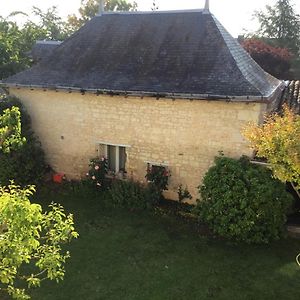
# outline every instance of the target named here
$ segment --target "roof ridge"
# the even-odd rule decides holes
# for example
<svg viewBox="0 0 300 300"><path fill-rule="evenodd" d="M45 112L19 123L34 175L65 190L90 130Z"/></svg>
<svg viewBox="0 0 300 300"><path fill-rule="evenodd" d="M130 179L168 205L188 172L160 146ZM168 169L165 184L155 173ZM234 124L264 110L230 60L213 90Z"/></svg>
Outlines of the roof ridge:
<svg viewBox="0 0 300 300"><path fill-rule="evenodd" d="M179 13L191 13L200 12L202 13L206 10L202 9L184 9L182 10L161 10L151 11L153 10L145 11L106 11L101 14L97 14L96 17L102 17L106 15L120 15L118 14L126 15L130 15L147 14L151 14L155 15L156 14Z"/></svg>

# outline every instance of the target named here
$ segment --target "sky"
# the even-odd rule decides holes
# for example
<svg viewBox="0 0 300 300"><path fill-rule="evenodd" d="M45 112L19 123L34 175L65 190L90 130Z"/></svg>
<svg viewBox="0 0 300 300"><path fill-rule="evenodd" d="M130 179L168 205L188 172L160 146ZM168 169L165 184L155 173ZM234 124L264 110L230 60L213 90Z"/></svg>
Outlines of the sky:
<svg viewBox="0 0 300 300"><path fill-rule="evenodd" d="M210 10L230 33L235 37L247 31L255 31L259 26L252 16L254 11L263 9L267 5L273 5L277 0L210 0ZM13 11L22 11L28 13L30 13L32 6L36 6L44 10L52 6L56 6L60 15L64 17L69 14L76 13L80 5L80 0L0 0L0 15L5 17ZM205 0L155 0L160 10L194 9L203 8ZM138 10L151 10L153 0L135 0L138 4ZM296 12L300 14L300 0L294 0Z"/></svg>

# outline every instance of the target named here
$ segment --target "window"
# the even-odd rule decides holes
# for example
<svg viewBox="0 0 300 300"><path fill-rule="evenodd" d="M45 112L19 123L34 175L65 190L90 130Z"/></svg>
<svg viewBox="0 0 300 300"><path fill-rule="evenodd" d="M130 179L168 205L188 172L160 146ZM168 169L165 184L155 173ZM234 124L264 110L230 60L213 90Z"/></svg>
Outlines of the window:
<svg viewBox="0 0 300 300"><path fill-rule="evenodd" d="M126 146L124 145L120 145L104 144L104 143L99 145L99 153L100 157L101 155L105 156L108 160L108 167L109 171L115 173L115 174L120 173L126 173L126 157L127 159L126 150Z"/></svg>

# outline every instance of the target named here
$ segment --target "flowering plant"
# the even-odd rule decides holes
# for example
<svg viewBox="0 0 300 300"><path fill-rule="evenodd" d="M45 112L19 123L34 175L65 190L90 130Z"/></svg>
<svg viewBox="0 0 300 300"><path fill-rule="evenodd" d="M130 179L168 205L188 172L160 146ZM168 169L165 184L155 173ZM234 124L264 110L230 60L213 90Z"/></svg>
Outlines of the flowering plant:
<svg viewBox="0 0 300 300"><path fill-rule="evenodd" d="M159 166L153 165L151 167L149 163L148 166L146 176L145 176L148 181L149 182L153 183L160 191L167 190L168 190L168 180L171 175L167 168L163 166Z"/></svg>
<svg viewBox="0 0 300 300"><path fill-rule="evenodd" d="M103 188L105 184L105 175L107 174L108 170L108 160L104 157L100 158L96 157L98 158L91 159L89 165L90 169L86 175L88 179L92 184L93 185L98 188Z"/></svg>

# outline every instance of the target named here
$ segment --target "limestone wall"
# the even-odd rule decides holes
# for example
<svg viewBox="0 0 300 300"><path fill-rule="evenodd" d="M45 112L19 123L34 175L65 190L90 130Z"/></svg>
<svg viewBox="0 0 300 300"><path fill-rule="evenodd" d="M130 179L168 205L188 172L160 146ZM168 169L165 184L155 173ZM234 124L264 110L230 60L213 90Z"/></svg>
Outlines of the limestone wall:
<svg viewBox="0 0 300 300"><path fill-rule="evenodd" d="M177 198L176 190L179 184L187 185L192 195L197 196L197 187L206 171L213 163L214 157L222 150L227 156L238 157L244 154L251 156L252 152L247 146L240 133L241 128L249 121L260 122L266 108L264 104L252 103L252 104L217 101L198 101L145 98L110 96L97 96L93 94L86 94L23 89L11 89L11 93L20 98L31 117L34 130L39 137L47 156L48 161L57 172L63 172L70 178L79 178L85 174L88 169L89 159L96 156L99 142L128 145L126 168L129 176L137 180L144 180L148 161L165 164L169 166L172 176L170 180L170 191L167 196Z"/></svg>

